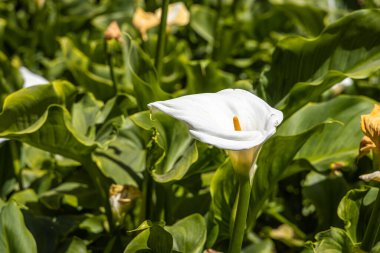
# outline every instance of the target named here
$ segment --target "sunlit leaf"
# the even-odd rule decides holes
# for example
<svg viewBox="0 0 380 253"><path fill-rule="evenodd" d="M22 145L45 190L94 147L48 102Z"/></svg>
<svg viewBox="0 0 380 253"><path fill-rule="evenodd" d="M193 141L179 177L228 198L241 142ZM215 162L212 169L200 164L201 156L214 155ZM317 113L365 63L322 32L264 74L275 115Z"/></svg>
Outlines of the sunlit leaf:
<svg viewBox="0 0 380 253"><path fill-rule="evenodd" d="M72 126L70 114L61 104L70 103L71 98L75 94L75 90L69 83L63 82L55 82L51 85L44 85L32 87L18 91L7 97L4 103L3 110L0 116L0 136L16 139L44 150L63 155L76 160L80 160L87 156L95 149L97 145L85 136L80 133Z"/></svg>
<svg viewBox="0 0 380 253"><path fill-rule="evenodd" d="M180 252L197 253L202 253L203 249L206 239L206 223L203 217L199 214L193 214L177 222L172 226L166 227L166 230L173 236L174 242L173 249Z"/></svg>
<svg viewBox="0 0 380 253"><path fill-rule="evenodd" d="M320 35L314 39L307 39L299 37L288 37L280 41L273 56L273 63L270 72L268 73L269 83L267 91L273 103L278 103L278 107L288 116L310 101L316 100L320 94L333 85L341 81L346 77L357 78L366 78L379 68L380 54L380 10L361 10L353 13L328 26Z"/></svg>
<svg viewBox="0 0 380 253"><path fill-rule="evenodd" d="M19 252L26 252L37 253L37 248L36 243L32 235L25 225L23 216L21 212L17 207L15 203L11 201L0 209L0 252L8 253Z"/></svg>
<svg viewBox="0 0 380 253"><path fill-rule="evenodd" d="M249 211L248 222L249 226L252 226L260 213L261 209L266 201L274 190L279 180L283 179L283 175L287 174L286 170L293 160L298 151L299 151L309 138L323 129L324 124L320 124L300 134L292 136L276 136L267 141L262 148L257 161L258 168L254 175L250 204L251 207Z"/></svg>
<svg viewBox="0 0 380 253"><path fill-rule="evenodd" d="M345 229L350 237L353 241L353 242L357 242L358 240L357 234L359 221L360 209L361 208L363 199L367 193L369 189L353 189L348 192L341 201L338 208L338 216L344 221L345 225Z"/></svg>
<svg viewBox="0 0 380 253"><path fill-rule="evenodd" d="M319 171L327 171L333 168L337 168L346 167L353 163L358 154L358 149L360 141L363 135L360 129L360 116L371 111L375 101L362 97L350 96L340 96L330 101L316 104L309 104L300 110L282 124L278 130L280 135L292 135L303 131L320 123L330 119L336 120L338 122L327 125L322 132L311 137L298 153L296 158L303 158L309 160Z"/></svg>
<svg viewBox="0 0 380 253"><path fill-rule="evenodd" d="M187 126L183 123L161 113L156 113L150 118L149 112L141 112L131 116L132 122L146 130L150 130L153 128L157 129L158 133L156 141L160 149L162 149L162 160L155 161L155 166L152 171L152 175L155 180L163 183L182 179L186 174L192 164L197 160L198 156L197 148L193 140L188 133Z"/></svg>

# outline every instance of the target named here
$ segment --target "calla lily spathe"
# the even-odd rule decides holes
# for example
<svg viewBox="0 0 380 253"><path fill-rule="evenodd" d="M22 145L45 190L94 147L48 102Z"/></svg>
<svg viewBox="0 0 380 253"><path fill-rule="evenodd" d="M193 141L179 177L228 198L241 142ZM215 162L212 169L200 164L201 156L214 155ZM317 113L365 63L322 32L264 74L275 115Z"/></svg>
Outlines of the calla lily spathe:
<svg viewBox="0 0 380 253"><path fill-rule="evenodd" d="M50 82L43 77L32 72L28 69L27 68L22 66L19 70L24 80L24 82L23 87L25 88L30 87L36 85L44 84L48 84Z"/></svg>
<svg viewBox="0 0 380 253"><path fill-rule="evenodd" d="M222 149L239 151L252 148L262 144L276 132L276 127L282 122L283 118L282 112L271 107L264 101L250 92L239 89L228 89L215 93L208 93L189 95L165 101L160 101L148 104L148 107L153 111L156 109L186 123L189 127L189 132L194 138ZM236 131L233 120L235 116L238 118L241 127L241 131Z"/></svg>

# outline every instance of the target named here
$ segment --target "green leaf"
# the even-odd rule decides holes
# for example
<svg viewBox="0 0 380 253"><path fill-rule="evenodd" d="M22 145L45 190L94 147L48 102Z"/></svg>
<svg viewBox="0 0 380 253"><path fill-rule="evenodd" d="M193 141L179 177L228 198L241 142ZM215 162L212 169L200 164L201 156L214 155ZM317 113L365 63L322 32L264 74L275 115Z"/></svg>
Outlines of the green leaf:
<svg viewBox="0 0 380 253"><path fill-rule="evenodd" d="M188 132L187 127L184 123L174 119L162 113L158 112L154 114L151 120L149 112L146 111L135 114L130 117L133 122L140 127L146 130L157 129L158 133L156 142L162 156L158 157L156 161L154 161L155 165L152 171L152 175L155 181L163 183L169 182L182 179L189 170L190 166L198 159L198 154L196 145L194 141L190 136Z"/></svg>
<svg viewBox="0 0 380 253"><path fill-rule="evenodd" d="M186 88L187 90L187 94L199 93L216 92L233 86L234 80L234 76L217 68L217 64L213 62L203 61L197 62L191 62L185 65L185 68L187 76L187 84Z"/></svg>
<svg viewBox="0 0 380 253"><path fill-rule="evenodd" d="M62 105L70 102L75 92L74 87L66 82L53 82L53 85L46 85L36 86L20 90L7 97L4 103L3 110L0 116L0 137L5 137L18 140L47 151L59 154L78 161L82 160L90 154L98 145L79 132L72 126L70 113Z"/></svg>
<svg viewBox="0 0 380 253"><path fill-rule="evenodd" d="M174 244L173 249L180 252L193 253L202 253L206 239L207 231L206 227L206 223L203 217L199 214L193 214L183 219L178 221L172 226L166 227L166 230L172 235L174 240Z"/></svg>
<svg viewBox="0 0 380 253"><path fill-rule="evenodd" d="M209 43L213 43L214 39L214 27L215 23L216 15L215 11L205 6L199 5L192 5L190 10L191 16L191 18L190 25L193 30Z"/></svg>
<svg viewBox="0 0 380 253"><path fill-rule="evenodd" d="M237 196L238 187L238 182L232 166L228 159L227 161L218 168L213 177L210 187L210 191L212 200L211 205L211 210L214 218L219 225L219 236L220 240L230 238L230 230L231 216L235 201Z"/></svg>
<svg viewBox="0 0 380 253"><path fill-rule="evenodd" d="M91 64L91 60L83 52L76 48L72 40L66 37L64 37L59 39L65 61L69 70L71 71L75 78L78 84L94 94L98 98L102 100L106 100L110 98L114 95L114 91L110 77L111 76L101 76L90 71Z"/></svg>
<svg viewBox="0 0 380 253"><path fill-rule="evenodd" d="M145 230L138 234L127 246L124 251L124 253L139 252L139 251L144 252L143 250L150 250L148 249L147 243L150 233L150 229L145 229ZM148 252L150 251L146 251ZM154 252L153 250L152 252Z"/></svg>
<svg viewBox="0 0 380 253"><path fill-rule="evenodd" d="M257 163L258 168L254 175L250 204L251 207L248 216L248 222L249 226L254 226L255 221L260 213L266 201L274 190L279 180L283 179L283 175L287 175L287 170L291 164L295 156L309 138L323 129L324 124L320 124L300 134L292 136L276 136L270 139L265 143L260 152Z"/></svg>
<svg viewBox="0 0 380 253"><path fill-rule="evenodd" d="M75 236L63 247L63 249L58 252L71 253L84 253L88 252L87 249L85 242L85 241Z"/></svg>
<svg viewBox="0 0 380 253"><path fill-rule="evenodd" d="M202 253L206 238L206 223L203 217L198 214L193 214L181 220L177 221L174 225L162 227L161 225L152 224L149 222L144 222L139 230L145 229L135 237L128 245L124 251L124 253L137 252L144 252L150 248L154 252L170 253L171 252Z"/></svg>
<svg viewBox="0 0 380 253"><path fill-rule="evenodd" d="M348 235L349 235L353 242L358 242L357 235L357 229L359 221L360 209L362 205L363 199L366 195L369 189L365 188L366 189L355 189L348 191L341 201L338 207L338 216L344 221L345 225L345 229Z"/></svg>
<svg viewBox="0 0 380 253"><path fill-rule="evenodd" d="M275 249L273 241L269 239L265 239L265 240L260 241L257 243L255 243L243 249L242 253L253 253L251 252L260 253L266 253L275 252Z"/></svg>
<svg viewBox="0 0 380 253"><path fill-rule="evenodd" d="M23 216L21 212L13 201L11 201L0 209L0 252L7 253L28 252L33 253L37 253L37 248L36 243L32 235L25 225Z"/></svg>
<svg viewBox="0 0 380 253"><path fill-rule="evenodd" d="M316 236L317 243L316 241L314 248L313 246L313 252L318 253L323 253L327 252L332 253L339 253L343 252L348 253L352 253L357 252L352 241L349 237L344 230L337 228L334 227L330 229L330 230L318 233Z"/></svg>
<svg viewBox="0 0 380 253"><path fill-rule="evenodd" d="M314 39L307 39L300 37L288 37L280 41L273 55L273 63L268 74L269 85L267 91L271 99L272 103L278 103L278 107L283 111L285 115L290 115L308 102L317 99L326 89L348 77L360 79L368 77L375 71L379 69L380 53L380 10L361 10L348 15L327 27L320 35Z"/></svg>
<svg viewBox="0 0 380 253"><path fill-rule="evenodd" d="M324 20L326 16L327 12L314 6L310 4L303 4L294 2L290 2L276 3L279 1L275 1L271 0L273 7L284 13L288 17L292 20L294 24L301 28L305 33L309 35L316 36L323 30L324 26Z"/></svg>
<svg viewBox="0 0 380 253"><path fill-rule="evenodd" d="M315 207L318 216L319 230L327 229L331 226L335 226L337 227L342 226L341 221L337 215L337 211L339 203L348 190L348 185L344 178L341 176L330 175L326 176L312 171L306 177L302 191L305 199L310 200ZM328 198L325 196L329 196Z"/></svg>
<svg viewBox="0 0 380 253"><path fill-rule="evenodd" d="M353 164L358 154L358 149L360 141L363 135L360 129L360 116L368 113L372 110L373 106L376 102L364 97L342 95L327 102L315 104L309 104L298 111L283 123L278 130L278 135L292 135L302 132L311 127L331 119L338 121L338 123L328 124L320 134L312 136L301 149L295 158L299 159L303 158L307 160L320 171L327 171L336 164L343 168Z"/></svg>
<svg viewBox="0 0 380 253"><path fill-rule="evenodd" d="M155 68L154 67L152 59L143 51L135 41L129 38L124 37L128 42L128 48L126 48L126 56L128 69L129 81L133 84L135 96L137 100L138 106L140 110L145 110L150 102L169 99L169 95L161 89Z"/></svg>
<svg viewBox="0 0 380 253"><path fill-rule="evenodd" d="M173 245L173 239L172 235L163 228L161 226L155 225L154 226L150 228L150 234L147 243L148 247L157 253L169 253L172 251Z"/></svg>

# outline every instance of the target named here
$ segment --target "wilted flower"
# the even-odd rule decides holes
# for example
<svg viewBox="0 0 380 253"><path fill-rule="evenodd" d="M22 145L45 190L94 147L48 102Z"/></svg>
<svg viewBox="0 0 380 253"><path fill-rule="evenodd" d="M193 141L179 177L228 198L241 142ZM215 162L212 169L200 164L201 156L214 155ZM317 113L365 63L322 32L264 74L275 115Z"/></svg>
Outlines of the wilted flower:
<svg viewBox="0 0 380 253"><path fill-rule="evenodd" d="M376 148L376 146L374 142L367 136L364 136L361 141L360 143L359 152L359 158L360 158L366 155L372 150Z"/></svg>
<svg viewBox="0 0 380 253"><path fill-rule="evenodd" d="M157 26L160 24L161 14L162 12L161 8L157 9L154 13L150 12L146 12L141 8L137 8L134 14L132 22L135 27L139 30L142 36L143 40L147 40L147 31L152 28ZM169 28L173 26L184 26L188 24L190 19L190 14L185 5L181 2L177 2L169 5L168 7L167 26Z"/></svg>
<svg viewBox="0 0 380 253"><path fill-rule="evenodd" d="M372 110L370 114L361 116L361 129L364 134L369 137L370 140L374 143L377 148L379 148L380 140L380 107L379 105L375 105L373 110Z"/></svg>
<svg viewBox="0 0 380 253"><path fill-rule="evenodd" d="M120 220L127 211L132 207L133 203L136 198L140 197L140 191L136 187L129 185L121 185L113 184L110 186L109 193L109 199L111 206L113 214L117 220Z"/></svg>
<svg viewBox="0 0 380 253"><path fill-rule="evenodd" d="M168 8L167 25L168 27L175 26L184 26L188 24L190 20L190 14L188 10L185 5L181 2L175 2L177 3L170 4ZM160 20L162 11L161 8L160 8L155 11L156 16L157 16Z"/></svg>
<svg viewBox="0 0 380 253"><path fill-rule="evenodd" d="M150 12L146 12L141 8L137 8L134 14L132 22L135 27L139 30L142 36L143 40L147 40L147 31L152 28L157 26L160 22L160 20L155 14Z"/></svg>
<svg viewBox="0 0 380 253"><path fill-rule="evenodd" d="M107 40L113 40L111 39L120 40L121 38L121 31L119 26L117 22L116 21L112 21L104 33L104 38Z"/></svg>
<svg viewBox="0 0 380 253"><path fill-rule="evenodd" d="M375 167L379 166L376 161L378 161L380 154L380 106L376 104L370 114L361 116L361 130L365 135L361 141L360 145L359 158L367 154L372 150L373 152L373 156L378 156L373 158L373 162ZM361 175L359 178L365 181L376 181L380 182L380 171L376 171L369 174Z"/></svg>
<svg viewBox="0 0 380 253"><path fill-rule="evenodd" d="M209 93L190 95L164 101L155 102L148 105L151 109L157 109L168 114L173 117L186 123L189 127L190 134L195 138L205 143L213 145L219 148L228 150L233 166L238 173L248 173L254 163L261 145L276 132L276 127L282 122L283 116L281 112L269 106L266 102L249 92L241 89L228 89L215 93Z"/></svg>
<svg viewBox="0 0 380 253"><path fill-rule="evenodd" d="M375 171L375 172L367 174L366 174L359 176L359 178L367 182L371 181L375 181L380 182L380 171Z"/></svg>

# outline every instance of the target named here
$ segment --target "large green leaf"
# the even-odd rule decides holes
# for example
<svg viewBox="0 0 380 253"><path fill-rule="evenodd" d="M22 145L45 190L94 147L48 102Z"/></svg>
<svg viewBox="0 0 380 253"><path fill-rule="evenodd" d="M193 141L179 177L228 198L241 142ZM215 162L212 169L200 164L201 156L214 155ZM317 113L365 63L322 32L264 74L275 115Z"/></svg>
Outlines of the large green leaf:
<svg viewBox="0 0 380 253"><path fill-rule="evenodd" d="M279 180L283 179L285 175L289 176L287 169L292 167L290 166L295 156L309 138L321 131L323 128L324 124L320 124L300 134L292 136L276 136L267 141L260 152L257 163L258 168L254 175L251 197L248 221L249 226L254 226L255 221L264 205L265 202L273 192Z"/></svg>
<svg viewBox="0 0 380 253"><path fill-rule="evenodd" d="M173 239L172 235L163 228L159 226L156 225L150 228L150 235L147 242L148 247L152 249L154 252L159 253L169 253L172 251L173 247Z"/></svg>
<svg viewBox="0 0 380 253"><path fill-rule="evenodd" d="M24 252L37 253L37 248L36 243L32 235L25 225L23 215L14 202L10 202L4 206L0 210L0 252L7 253L20 253Z"/></svg>
<svg viewBox="0 0 380 253"><path fill-rule="evenodd" d="M128 245L125 250L124 253L137 252L160 252L165 253L176 252L197 253L201 253L203 250L203 246L206 240L206 224L204 218L198 214L193 214L175 223L174 225L162 227L159 225L154 224L138 234Z"/></svg>
<svg viewBox="0 0 380 253"><path fill-rule="evenodd" d="M90 154L97 146L94 142L79 132L72 126L70 114L63 105L69 104L76 91L72 85L66 82L53 82L53 85L46 85L36 86L20 90L7 97L4 103L2 112L0 115L0 136L15 139L50 152L59 154L80 161Z"/></svg>
<svg viewBox="0 0 380 253"><path fill-rule="evenodd" d="M271 0L273 7L283 13L291 19L294 24L301 28L302 31L309 35L316 36L323 30L324 26L324 19L327 13L323 10L311 4L299 3L296 1L285 1Z"/></svg>
<svg viewBox="0 0 380 253"><path fill-rule="evenodd" d="M161 156L157 157L157 161L154 161L155 165L152 171L152 175L155 181L163 183L182 179L186 174L191 166L198 158L198 151L195 143L188 133L187 127L184 123L174 119L162 113L158 112L153 115L151 120L149 112L145 111L132 115L131 120L140 127L146 130L156 129L158 133L156 141L154 140L157 144L157 148L161 149Z"/></svg>
<svg viewBox="0 0 380 253"><path fill-rule="evenodd" d="M363 199L366 195L369 189L354 189L349 191L344 197L341 201L338 208L338 216L344 221L345 225L345 229L353 242L358 242L358 238L357 234L358 226L359 221L360 209L362 205Z"/></svg>
<svg viewBox="0 0 380 253"><path fill-rule="evenodd" d="M199 214L193 214L183 219L178 221L172 226L166 227L166 230L172 234L174 241L173 249L180 252L193 253L202 253L203 249L206 239L206 223L203 217Z"/></svg>
<svg viewBox="0 0 380 253"><path fill-rule="evenodd" d="M278 130L280 135L291 135L299 133L322 122L330 119L337 120L338 123L329 124L324 128L323 132L310 138L297 155L296 158L303 158L309 160L319 171L326 171L336 164L340 164L340 166L348 166L352 164L358 154L358 149L360 141L363 135L360 129L360 115L369 113L373 107L374 101L364 97L350 96L340 96L327 102L315 104L309 104L301 109L282 124Z"/></svg>
<svg viewBox="0 0 380 253"><path fill-rule="evenodd" d="M340 253L344 252L347 253L351 253L358 252L358 249L355 249L354 243L352 241L349 237L344 230L337 228L332 227L330 230L321 232L315 236L317 241L313 247L313 252L320 253L328 252L331 253Z"/></svg>
<svg viewBox="0 0 380 253"><path fill-rule="evenodd" d="M341 176L330 175L326 176L312 171L306 177L302 191L305 200L309 200L314 206L318 215L319 231L322 230L327 229L331 226L341 227L342 223L337 214L338 206L342 198L345 194L349 188L347 183L343 177ZM325 196L329 196L328 198Z"/></svg>
<svg viewBox="0 0 380 253"><path fill-rule="evenodd" d="M280 41L273 55L273 63L268 74L269 83L267 91L272 103L278 103L279 108L287 115L291 114L308 102L317 99L321 93L346 77L357 78L366 78L379 68L380 56L380 9L358 11L348 15L327 27L320 35L314 39L307 39L300 37L288 37Z"/></svg>
<svg viewBox="0 0 380 253"><path fill-rule="evenodd" d="M69 70L71 71L79 85L84 87L87 90L91 92L98 98L104 100L111 98L114 94L114 91L110 77L111 76L101 76L90 71L91 69L91 62L89 58L85 54L75 47L74 43L68 38L63 37L59 41L63 52L64 58Z"/></svg>
<svg viewBox="0 0 380 253"><path fill-rule="evenodd" d="M126 56L126 64L128 67L128 74L129 80L133 84L135 96L137 100L140 111L147 109L147 104L151 102L168 99L169 95L161 89L160 85L154 65L152 60L139 46L135 41L129 38L123 37L128 41L128 45L125 46Z"/></svg>
<svg viewBox="0 0 380 253"><path fill-rule="evenodd" d="M217 68L217 64L212 62L204 61L199 62L191 62L185 66L187 77L187 84L186 89L188 94L198 93L215 92L219 91L223 89L229 88L233 86L234 80L234 76L223 71Z"/></svg>
<svg viewBox="0 0 380 253"><path fill-rule="evenodd" d="M221 240L226 239L230 237L230 230L231 216L234 204L236 199L237 193L237 188L238 182L235 174L231 164L228 160L218 168L212 179L210 187L210 191L212 199L211 205L211 209L213 216L219 227L219 237Z"/></svg>
<svg viewBox="0 0 380 253"><path fill-rule="evenodd" d="M201 5L193 5L190 10L191 14L191 20L190 25L193 30L209 43L213 43L214 39L214 27L216 20L216 12L211 9Z"/></svg>

